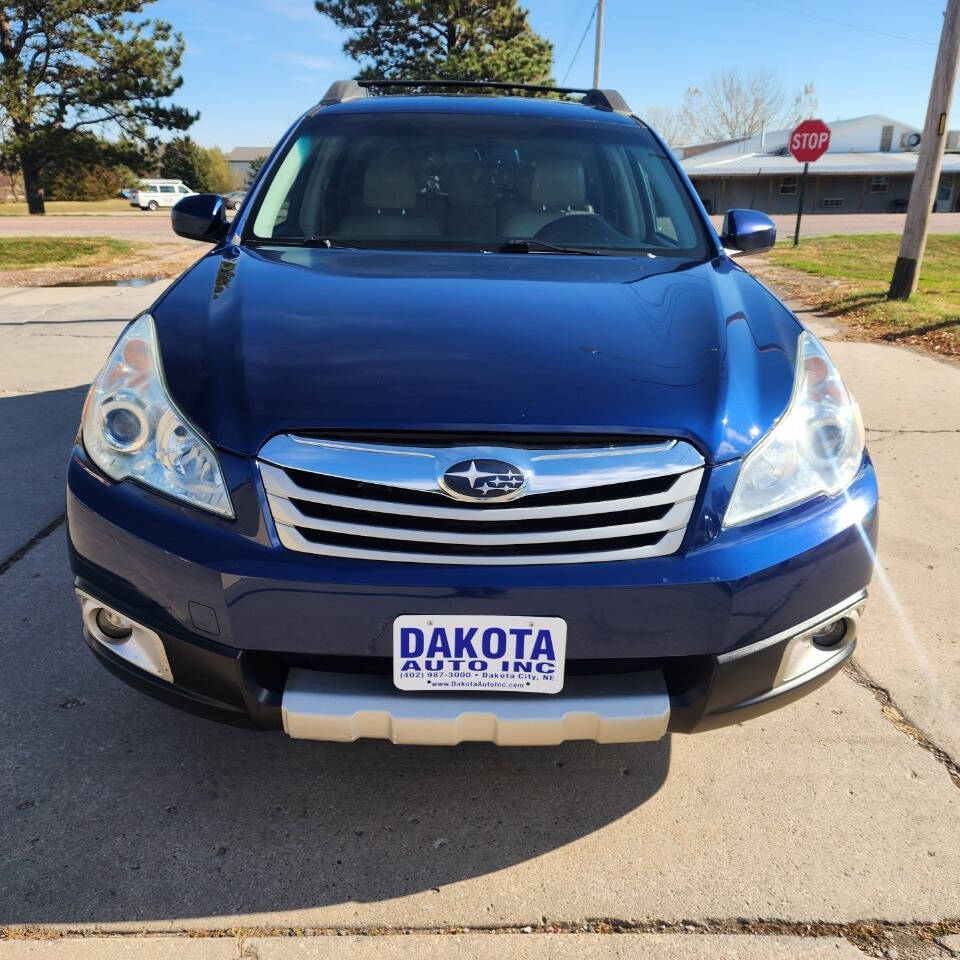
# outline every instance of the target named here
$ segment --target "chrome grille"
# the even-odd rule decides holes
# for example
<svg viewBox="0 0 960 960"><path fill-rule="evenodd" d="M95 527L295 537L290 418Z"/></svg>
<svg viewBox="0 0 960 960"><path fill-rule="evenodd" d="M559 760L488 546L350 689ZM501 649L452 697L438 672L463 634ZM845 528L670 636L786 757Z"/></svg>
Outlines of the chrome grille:
<svg viewBox="0 0 960 960"><path fill-rule="evenodd" d="M420 446L354 442L285 435L273 438L259 452L259 468L280 542L289 549L321 555L413 563L508 565L595 562L667 555L680 549L702 478L704 460L693 447L682 441L560 449L477 446ZM448 466L473 459L502 460L517 466L529 478L526 496L501 504L494 500L472 504L450 499L438 484Z"/></svg>

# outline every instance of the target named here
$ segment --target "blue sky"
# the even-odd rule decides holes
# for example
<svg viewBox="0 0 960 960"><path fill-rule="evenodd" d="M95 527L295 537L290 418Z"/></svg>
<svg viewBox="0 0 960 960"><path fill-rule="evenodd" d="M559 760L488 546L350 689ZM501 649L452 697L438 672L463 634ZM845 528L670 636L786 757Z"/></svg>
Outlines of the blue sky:
<svg viewBox="0 0 960 960"><path fill-rule="evenodd" d="M821 118L828 120L879 112L922 126L942 19L943 0L668 0L607 0L602 83L620 90L637 113L656 105L679 105L686 87L701 83L718 70L734 64L746 71L760 67L777 71L790 91L812 80L816 87ZM178 102L202 113L190 133L206 146L271 145L299 112L319 98L333 79L351 76L357 67L342 54L343 33L316 12L310 0L159 0L147 6L148 16L169 19L185 36L187 47ZM526 0L533 28L555 43L554 76L572 86L589 85L592 79L593 33L592 27L575 61L573 55L592 11L595 0ZM955 103L951 128L960 127L960 110Z"/></svg>

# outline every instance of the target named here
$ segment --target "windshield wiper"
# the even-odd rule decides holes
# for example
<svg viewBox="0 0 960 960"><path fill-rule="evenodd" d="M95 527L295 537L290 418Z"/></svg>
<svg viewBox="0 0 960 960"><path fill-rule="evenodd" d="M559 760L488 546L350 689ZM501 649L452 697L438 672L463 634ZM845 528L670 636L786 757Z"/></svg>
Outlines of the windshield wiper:
<svg viewBox="0 0 960 960"><path fill-rule="evenodd" d="M270 245L304 247L355 249L365 249L358 244L334 237L315 236L307 237L252 238L244 242L254 245Z"/></svg>
<svg viewBox="0 0 960 960"><path fill-rule="evenodd" d="M577 247L569 247L556 245L537 239L514 239L506 242L497 249L499 253L521 253L544 252L592 256L604 256L599 250L594 250Z"/></svg>

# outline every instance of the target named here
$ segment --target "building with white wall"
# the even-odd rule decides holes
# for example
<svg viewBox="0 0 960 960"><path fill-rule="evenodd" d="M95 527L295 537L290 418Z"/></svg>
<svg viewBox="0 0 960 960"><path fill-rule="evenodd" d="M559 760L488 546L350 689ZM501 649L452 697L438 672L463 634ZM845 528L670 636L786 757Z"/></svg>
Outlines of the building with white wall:
<svg viewBox="0 0 960 960"><path fill-rule="evenodd" d="M804 203L804 213L865 213L902 212L906 209L923 131L880 114L856 118L830 122L831 140L829 151L811 166ZM754 208L773 214L796 213L803 165L794 159L786 148L790 130L784 129L739 139L692 146L678 151L682 165L710 212L719 213L734 207ZM960 210L960 131L950 131L935 208L937 212Z"/></svg>
<svg viewBox="0 0 960 960"><path fill-rule="evenodd" d="M253 162L258 159L267 157L272 150L272 146L254 147L237 146L227 156L232 185L236 188L244 187Z"/></svg>

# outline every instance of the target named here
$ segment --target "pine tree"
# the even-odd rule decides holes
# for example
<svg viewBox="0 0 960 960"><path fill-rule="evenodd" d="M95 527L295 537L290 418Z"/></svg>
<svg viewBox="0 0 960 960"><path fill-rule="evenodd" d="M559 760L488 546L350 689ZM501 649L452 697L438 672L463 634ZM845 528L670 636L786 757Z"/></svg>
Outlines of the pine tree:
<svg viewBox="0 0 960 960"><path fill-rule="evenodd" d="M350 32L343 50L362 65L357 78L490 80L508 82L551 83L553 45L530 28L527 11L514 0L316 0L316 9Z"/></svg>
<svg viewBox="0 0 960 960"><path fill-rule="evenodd" d="M150 0L21 0L0 4L0 150L6 163L16 157L22 171L30 213L44 213L42 182L63 155L63 149L77 133L93 130L112 132L139 144L149 144L152 129L186 129L198 116L179 106L165 104L183 82L177 73L184 50L183 38L165 21L135 21L126 15L140 13Z"/></svg>

